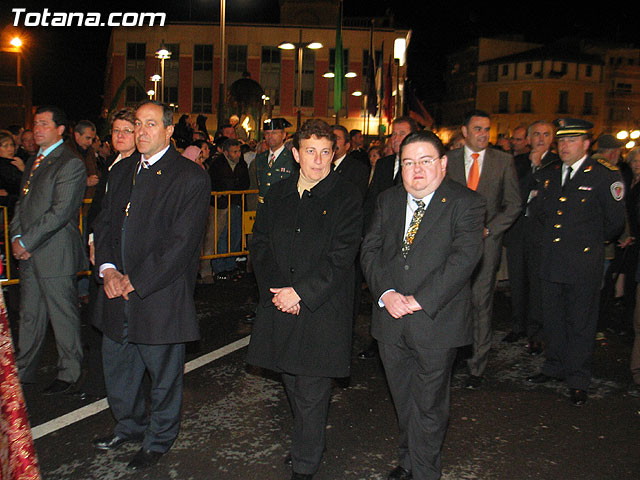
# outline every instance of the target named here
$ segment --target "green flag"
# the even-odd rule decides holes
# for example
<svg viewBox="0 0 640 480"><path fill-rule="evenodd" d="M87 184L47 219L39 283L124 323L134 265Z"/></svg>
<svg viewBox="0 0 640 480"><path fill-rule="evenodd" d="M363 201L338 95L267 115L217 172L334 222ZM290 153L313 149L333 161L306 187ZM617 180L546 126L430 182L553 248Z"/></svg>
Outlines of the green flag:
<svg viewBox="0 0 640 480"><path fill-rule="evenodd" d="M339 10L338 21L336 32L335 52L334 69L334 110L336 113L340 111L342 107L342 99L344 80L344 59L341 35L342 13L342 3L341 1Z"/></svg>

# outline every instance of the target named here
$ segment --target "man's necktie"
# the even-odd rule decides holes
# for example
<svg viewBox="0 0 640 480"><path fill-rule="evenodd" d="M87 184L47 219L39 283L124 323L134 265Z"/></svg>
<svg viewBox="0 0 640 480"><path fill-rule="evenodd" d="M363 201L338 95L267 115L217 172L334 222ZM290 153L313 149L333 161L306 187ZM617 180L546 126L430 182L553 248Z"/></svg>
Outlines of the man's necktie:
<svg viewBox="0 0 640 480"><path fill-rule="evenodd" d="M467 183L467 187L475 191L477 188L479 181L479 165L478 161L479 155L478 153L472 153L471 156L473 158L473 162L470 169L468 176Z"/></svg>
<svg viewBox="0 0 640 480"><path fill-rule="evenodd" d="M272 166L275 161L275 157L274 153L271 153L268 164L269 168L273 167Z"/></svg>
<svg viewBox="0 0 640 480"><path fill-rule="evenodd" d="M402 250L402 254L405 259L408 254L417 232L421 221L424 215L425 211L425 203L421 200L414 200L418 207L414 212L413 216L408 229L403 243Z"/></svg>
<svg viewBox="0 0 640 480"><path fill-rule="evenodd" d="M26 194L25 195L29 192L31 179L37 169L40 165L45 156L41 153L36 158L33 164L28 178L23 187L23 194Z"/></svg>
<svg viewBox="0 0 640 480"><path fill-rule="evenodd" d="M564 179L562 185L562 190L564 190L567 186L569 182L571 179L572 167L568 167L566 171Z"/></svg>

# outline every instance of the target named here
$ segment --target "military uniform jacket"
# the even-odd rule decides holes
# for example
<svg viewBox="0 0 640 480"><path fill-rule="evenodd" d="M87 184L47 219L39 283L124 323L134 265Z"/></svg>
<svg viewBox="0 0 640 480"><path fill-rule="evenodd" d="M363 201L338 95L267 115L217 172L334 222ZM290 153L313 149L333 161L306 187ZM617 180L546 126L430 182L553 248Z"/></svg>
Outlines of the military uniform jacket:
<svg viewBox="0 0 640 480"><path fill-rule="evenodd" d="M96 251L96 266L111 262L122 274L128 274L135 291L130 294L128 303L121 297L109 299L100 291L104 315L93 319L95 326L114 341L121 342L126 320L128 340L133 343L152 344L181 343L198 339L199 333L194 301L194 292L200 252L206 224L211 189L208 174L193 162L183 157L171 146L164 156L148 169L142 169L136 176L138 155L121 160L110 172L108 189L99 215L94 223Z"/></svg>
<svg viewBox="0 0 640 480"><path fill-rule="evenodd" d="M298 173L276 184L269 191L257 214L250 248L260 298L247 359L249 363L273 370L298 375L333 377L348 377L350 369L355 259L360 243L362 228L361 198L355 187L332 170L328 176L300 198L297 188ZM273 304L270 288L292 286L301 298L299 316L280 312Z"/></svg>
<svg viewBox="0 0 640 480"><path fill-rule="evenodd" d="M541 278L552 282L573 284L590 281L603 275L605 241L615 239L623 230L625 223L624 187L620 175L615 167L599 163L588 156L563 191L562 184L562 163L553 163L538 172L540 181L535 200L531 204L537 228L541 229Z"/></svg>
<svg viewBox="0 0 640 480"><path fill-rule="evenodd" d="M257 155L254 161L256 164L256 176L259 193L259 201L263 200L270 187L281 180L289 177L294 171L295 166L297 165L291 151L286 146L276 159L270 168L268 164L269 150Z"/></svg>

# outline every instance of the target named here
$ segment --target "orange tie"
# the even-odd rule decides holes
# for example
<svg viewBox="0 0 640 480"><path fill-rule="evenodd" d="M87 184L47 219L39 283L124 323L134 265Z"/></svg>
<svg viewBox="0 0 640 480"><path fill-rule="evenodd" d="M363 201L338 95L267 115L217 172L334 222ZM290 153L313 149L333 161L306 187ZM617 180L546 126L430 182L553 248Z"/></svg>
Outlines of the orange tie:
<svg viewBox="0 0 640 480"><path fill-rule="evenodd" d="M479 181L479 166L478 162L479 154L477 153L472 153L473 162L470 169L468 176L467 183L467 187L475 191L477 188Z"/></svg>

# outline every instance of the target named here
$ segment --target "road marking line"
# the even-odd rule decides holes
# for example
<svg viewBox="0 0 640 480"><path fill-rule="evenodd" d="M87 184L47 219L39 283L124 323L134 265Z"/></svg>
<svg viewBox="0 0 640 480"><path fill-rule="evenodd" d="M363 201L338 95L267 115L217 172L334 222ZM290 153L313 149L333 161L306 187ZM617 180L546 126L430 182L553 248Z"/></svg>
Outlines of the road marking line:
<svg viewBox="0 0 640 480"><path fill-rule="evenodd" d="M108 399L104 398L56 418L35 427L31 429L33 440L38 439L65 427L101 412L109 408L107 400ZM247 346L250 339L250 335L245 337L186 363L184 371L185 374Z"/></svg>

